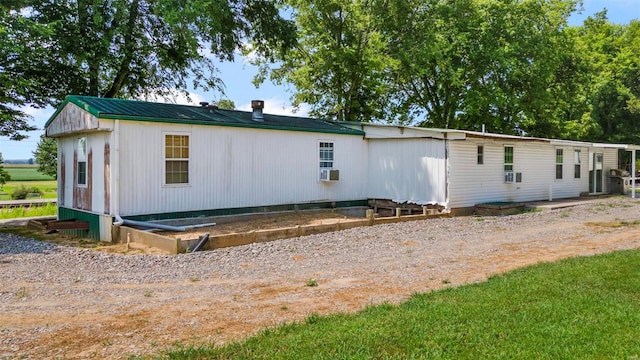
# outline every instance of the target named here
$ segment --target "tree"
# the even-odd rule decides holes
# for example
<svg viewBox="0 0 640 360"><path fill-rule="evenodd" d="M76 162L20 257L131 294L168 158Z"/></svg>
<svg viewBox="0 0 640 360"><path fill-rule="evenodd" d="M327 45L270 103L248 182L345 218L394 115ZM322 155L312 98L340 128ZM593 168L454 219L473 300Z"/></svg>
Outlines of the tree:
<svg viewBox="0 0 640 360"><path fill-rule="evenodd" d="M586 85L589 108L584 114L597 125L599 130L592 138L593 140L614 142L633 143L640 143L640 86L640 21L635 20L627 25L614 25L609 22L606 15L606 10L586 19L579 31L578 40L586 50L590 66L589 71L590 75L589 81Z"/></svg>
<svg viewBox="0 0 640 360"><path fill-rule="evenodd" d="M39 166L37 170L43 174L51 176L55 179L57 178L57 140L53 138L47 137L45 135L41 135L41 136L36 149L33 153L35 159Z"/></svg>
<svg viewBox="0 0 640 360"><path fill-rule="evenodd" d="M34 24L26 20L14 12L10 12L4 2L0 7L0 88L4 90L0 94L0 136L7 136L13 140L20 140L26 137L24 133L36 129L28 123L32 118L19 108L28 105L39 107L47 104L45 92L41 91L42 79L42 69L33 65L38 59L38 54L43 51L41 45L48 36L48 32L46 28Z"/></svg>
<svg viewBox="0 0 640 360"><path fill-rule="evenodd" d="M387 57L386 43L379 30L379 22L380 14L376 14L376 0L289 0L285 2L291 7L299 33L298 45L291 51L280 54L277 65L271 66L271 59L258 59L261 70L255 81L256 85L268 78L279 84L286 83L294 85L295 91L292 100L294 107L307 102L311 107L310 116L329 118L341 121L367 121L385 119L388 102L385 73L391 59Z"/></svg>
<svg viewBox="0 0 640 360"><path fill-rule="evenodd" d="M393 74L395 102L399 109L398 115L420 126L477 130L484 124L493 132L519 134L529 131L530 125L546 118L552 109L548 101L554 97L553 85L557 81L555 77L563 63L561 55L565 50L566 43L563 32L568 16L575 7L575 2L570 0L525 1L515 0L496 1L462 0L414 0L408 1L388 2L386 11L389 15L384 31L392 46L391 54L399 63Z"/></svg>
<svg viewBox="0 0 640 360"><path fill-rule="evenodd" d="M217 102L217 104L218 108L228 110L235 110L235 104L232 100L228 99L223 99Z"/></svg>
<svg viewBox="0 0 640 360"><path fill-rule="evenodd" d="M296 42L293 24L280 16L276 3L265 0L192 1L156 0L76 0L46 1L20 0L2 4L0 16L0 85L9 84L9 96L0 96L0 131L16 132L30 129L25 124L26 114L12 109L20 106L56 104L69 94L135 98L150 94L165 96L178 91L186 92L188 81L193 80L194 87L219 88L220 82L216 77L213 59L229 60L246 43L250 43L257 53L267 58L292 46Z"/></svg>
<svg viewBox="0 0 640 360"><path fill-rule="evenodd" d="M5 184L5 183L11 179L10 175L4 167L3 164L3 158L1 152L0 154L0 187Z"/></svg>

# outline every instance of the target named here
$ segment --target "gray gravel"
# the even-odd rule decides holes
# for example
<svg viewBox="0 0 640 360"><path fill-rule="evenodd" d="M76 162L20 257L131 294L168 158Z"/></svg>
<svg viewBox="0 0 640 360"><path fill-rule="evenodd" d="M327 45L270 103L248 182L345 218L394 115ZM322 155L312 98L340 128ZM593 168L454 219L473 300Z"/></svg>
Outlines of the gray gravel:
<svg viewBox="0 0 640 360"><path fill-rule="evenodd" d="M0 232L0 358L24 357L29 358L55 357L74 358L118 358L130 353L144 353L155 349L146 335L131 343L137 329L110 336L108 342L65 347L38 342L64 330L76 329L78 324L55 321L48 323L46 314L68 314L72 317L90 314L132 314L214 294L220 301L232 299L248 309L255 305L249 297L256 293L256 284L301 283L312 277L328 286L314 289L314 296L328 296L352 286L368 288L373 280L382 288L407 288L407 294L417 290L428 291L425 283L450 282L454 285L483 280L489 275L517 265L496 263L487 260L499 255L519 254L541 248L574 247L573 254L580 255L639 247L640 240L636 238L601 245L607 233L616 229L583 225L587 222L640 220L639 203L631 199L616 197L570 208L502 217L469 217L443 218L358 228L336 232L189 254L171 255L122 255L56 245ZM407 295L383 292L379 296L367 298L365 302L399 301ZM265 320L247 310L246 314L228 314L245 322L255 321L264 324ZM21 324L14 320L30 312L42 316L42 320ZM98 331L110 323L100 321L81 325L88 331ZM188 319L186 326L205 326L198 318ZM155 329L155 340L165 325L151 324ZM587 239L600 241L592 247L584 245ZM159 296L147 296L150 288ZM532 262L524 256L523 264Z"/></svg>

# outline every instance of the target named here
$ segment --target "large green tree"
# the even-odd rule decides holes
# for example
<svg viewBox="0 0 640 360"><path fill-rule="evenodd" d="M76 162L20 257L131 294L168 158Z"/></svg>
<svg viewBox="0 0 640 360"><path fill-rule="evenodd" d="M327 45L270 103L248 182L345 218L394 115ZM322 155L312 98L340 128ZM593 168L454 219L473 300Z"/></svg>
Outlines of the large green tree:
<svg viewBox="0 0 640 360"><path fill-rule="evenodd" d="M294 50L280 54L277 65L271 65L271 59L256 61L262 67L256 83L263 81L268 77L279 84L288 83L296 88L292 99L295 107L305 102L311 106L310 114L317 117L330 118L341 121L367 121L387 118L388 93L385 73L393 60L387 56L387 43L380 31L380 20L384 15L377 13L377 0L285 0L290 7L299 32L299 41Z"/></svg>
<svg viewBox="0 0 640 360"><path fill-rule="evenodd" d="M53 138L47 137L44 135L42 135L37 145L36 149L33 153L35 160L38 165L38 171L44 174L57 178L57 140Z"/></svg>
<svg viewBox="0 0 640 360"><path fill-rule="evenodd" d="M609 23L605 10L587 19L579 30L578 42L585 48L589 65L589 80L585 85L589 108L584 114L598 126L598 131L592 135L593 140L640 144L640 21L634 20L626 25L620 25Z"/></svg>
<svg viewBox="0 0 640 360"><path fill-rule="evenodd" d="M10 2L0 4L0 90L0 136L7 136L13 140L20 140L25 137L24 133L35 129L29 122L31 118L22 108L27 105L39 107L46 105L48 97L47 92L41 85L46 82L43 77L45 70L38 65L39 57L45 50L42 45L50 35L48 29L26 20L14 11L9 11Z"/></svg>
<svg viewBox="0 0 640 360"><path fill-rule="evenodd" d="M399 63L394 74L395 93L399 116L415 120L421 126L478 130L485 123L490 131L505 133L530 133L537 121L547 119L552 107L549 100L561 93L558 76L565 61L562 56L570 42L562 35L568 18L576 3L570 0L529 1L525 0L412 0L406 1L388 2L387 32L393 46L392 53Z"/></svg>
<svg viewBox="0 0 640 360"><path fill-rule="evenodd" d="M213 59L230 60L245 43L252 43L254 51L268 59L296 42L293 23L281 17L276 3L266 0L189 1L161 0L48 0L42 1L22 0L3 3L0 21L1 61L8 60L0 64L0 86L15 80L10 96L0 98L2 113L0 129L8 128L14 134L24 129L24 113L10 111L18 106L59 102L68 94L134 98L150 94L163 96L176 91L186 92L189 85L208 89L220 86L213 63Z"/></svg>
<svg viewBox="0 0 640 360"><path fill-rule="evenodd" d="M0 154L0 188L8 181L11 179L10 175L3 165L3 158L1 152Z"/></svg>

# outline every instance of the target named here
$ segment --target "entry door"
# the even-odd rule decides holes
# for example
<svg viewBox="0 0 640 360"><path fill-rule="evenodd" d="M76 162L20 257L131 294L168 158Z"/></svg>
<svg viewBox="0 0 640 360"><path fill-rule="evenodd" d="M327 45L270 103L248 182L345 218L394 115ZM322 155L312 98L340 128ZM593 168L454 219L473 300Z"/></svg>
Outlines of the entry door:
<svg viewBox="0 0 640 360"><path fill-rule="evenodd" d="M592 194L598 194L603 192L603 153L590 153L589 162L589 192Z"/></svg>

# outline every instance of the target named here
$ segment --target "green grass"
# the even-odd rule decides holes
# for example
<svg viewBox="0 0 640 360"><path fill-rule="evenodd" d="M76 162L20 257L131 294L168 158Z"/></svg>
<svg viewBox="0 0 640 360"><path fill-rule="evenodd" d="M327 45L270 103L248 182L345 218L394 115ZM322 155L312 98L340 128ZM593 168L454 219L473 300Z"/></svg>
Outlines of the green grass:
<svg viewBox="0 0 640 360"><path fill-rule="evenodd" d="M3 185L0 189L0 200L11 200L11 195L15 189L21 185L23 185L28 188L32 187L36 187L40 189L43 193L42 198L57 198L57 180L47 180L45 181L10 181Z"/></svg>
<svg viewBox="0 0 640 360"><path fill-rule="evenodd" d="M599 359L603 358L636 359L640 358L640 251L627 251L585 258L577 258L520 269L501 276L496 276L483 283L416 295L400 306L386 305L371 307L356 314L338 314L325 317L312 314L303 322L265 330L258 336L219 348L183 346L161 354L159 358L178 359L450 359L484 359L488 358L523 359Z"/></svg>
<svg viewBox="0 0 640 360"><path fill-rule="evenodd" d="M43 206L25 208L25 207L12 208L4 209L0 209L0 219L11 219L28 217L47 216L53 216L57 214L57 206L53 204L48 204Z"/></svg>
<svg viewBox="0 0 640 360"><path fill-rule="evenodd" d="M11 177L11 181L38 181L55 180L51 177L43 174L37 171L39 165L25 165L3 164L3 166L7 171Z"/></svg>

